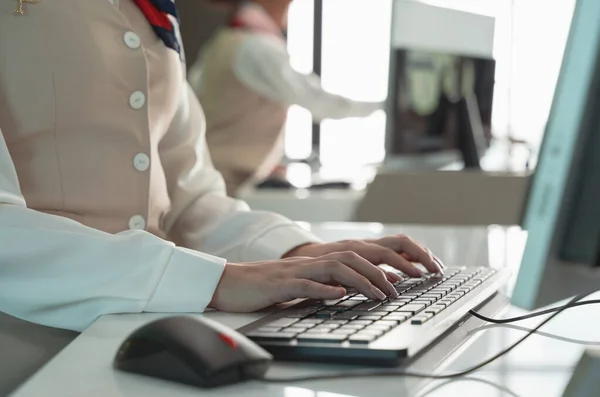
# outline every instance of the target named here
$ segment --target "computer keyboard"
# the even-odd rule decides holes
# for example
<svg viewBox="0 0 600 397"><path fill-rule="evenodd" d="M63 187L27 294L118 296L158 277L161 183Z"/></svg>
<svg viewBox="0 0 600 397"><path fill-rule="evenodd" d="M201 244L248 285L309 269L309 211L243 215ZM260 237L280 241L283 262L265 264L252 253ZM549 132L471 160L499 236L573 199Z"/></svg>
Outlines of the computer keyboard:
<svg viewBox="0 0 600 397"><path fill-rule="evenodd" d="M317 344L342 344L346 346L365 346L371 344L399 326L407 323L416 326L423 326L440 314L451 309L454 304L466 296L496 273L494 269L480 267L474 268L450 269L443 275L432 275L421 278L407 279L394 285L400 296L382 301L374 301L355 291L349 290L347 295L342 299L326 301L305 300L261 321L258 327L245 327L248 331L244 332L246 336L262 345L286 345L290 347Z"/></svg>

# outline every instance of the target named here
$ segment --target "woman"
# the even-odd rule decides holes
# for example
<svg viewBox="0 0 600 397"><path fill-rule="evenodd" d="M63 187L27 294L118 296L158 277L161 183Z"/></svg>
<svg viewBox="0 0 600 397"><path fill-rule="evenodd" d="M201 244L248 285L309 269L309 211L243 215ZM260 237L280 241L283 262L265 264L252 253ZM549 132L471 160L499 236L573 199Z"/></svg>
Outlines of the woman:
<svg viewBox="0 0 600 397"><path fill-rule="evenodd" d="M441 270L437 260L417 243L404 236L393 236L374 241L349 241L325 244L287 219L276 214L250 211L247 206L226 196L223 180L211 163L204 138L205 124L201 107L186 82L175 7L169 0L41 0L37 3L0 0L0 262L0 359L0 394L16 385L58 350L46 326L81 332L101 315L116 313L162 312L203 312L207 307L234 312L251 311L299 297L333 299L345 295L343 286L352 286L373 299L396 294L390 282L399 279L396 273L385 273L376 265L385 262L414 277L422 273L407 260L422 262L433 273ZM27 342L28 350L14 349ZM23 14L14 13L22 5Z"/></svg>
<svg viewBox="0 0 600 397"><path fill-rule="evenodd" d="M228 194L234 195L241 184L249 180L259 182L270 174L283 157L284 128L289 105L298 105L310 110L316 122L328 118L365 117L384 106L380 103L358 102L323 91L318 76L298 73L291 66L283 32L286 28L288 10L291 0L214 0L210 2L233 7L232 16L227 26L220 30L202 52L190 73L190 81L202 104L207 118L207 140L215 167L224 175Z"/></svg>
<svg viewBox="0 0 600 397"><path fill-rule="evenodd" d="M430 272L441 272L441 265L424 247L404 236L394 236L375 241L349 241L327 244L278 214L250 211L247 206L226 196L222 177L213 167L204 141L205 124L200 106L186 82L175 7L169 0L42 0L34 4L24 4L24 15L14 14L16 0L0 2L0 128L3 134L0 146L0 310L15 317L58 328L82 330L103 314L146 312L201 312L208 307L233 312L251 311L299 297L335 299L346 292L340 285L355 287L370 298L381 299L396 293L389 281L399 280L398 274L387 274L373 264L388 263L409 275L418 276L422 273L406 259L422 262Z"/></svg>

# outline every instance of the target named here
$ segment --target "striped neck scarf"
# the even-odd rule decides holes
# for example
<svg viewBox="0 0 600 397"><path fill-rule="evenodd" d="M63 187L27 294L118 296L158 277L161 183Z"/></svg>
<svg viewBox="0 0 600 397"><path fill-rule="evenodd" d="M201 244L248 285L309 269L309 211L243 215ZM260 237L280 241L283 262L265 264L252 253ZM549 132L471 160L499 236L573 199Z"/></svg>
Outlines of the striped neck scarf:
<svg viewBox="0 0 600 397"><path fill-rule="evenodd" d="M179 16L175 5L172 0L133 0L151 24L154 31L167 47L172 49L181 55L181 44L176 34L175 28L169 16L173 16L179 24Z"/></svg>

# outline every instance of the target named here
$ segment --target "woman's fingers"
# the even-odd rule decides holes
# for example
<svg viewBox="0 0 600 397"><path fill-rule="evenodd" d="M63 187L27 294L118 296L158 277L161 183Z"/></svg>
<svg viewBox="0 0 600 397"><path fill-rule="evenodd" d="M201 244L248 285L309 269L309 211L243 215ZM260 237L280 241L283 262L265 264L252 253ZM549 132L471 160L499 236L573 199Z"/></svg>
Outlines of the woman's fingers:
<svg viewBox="0 0 600 397"><path fill-rule="evenodd" d="M383 283L378 279L377 284L383 285L387 293L385 293L378 286L374 285L374 282L361 273L348 266L348 264L335 259L336 255L328 255L324 257L317 258L311 263L304 266L300 266L296 274L298 278L303 278L326 284L337 283L348 287L352 287L369 298L382 300L386 298L386 295L393 295L391 290L393 287L382 273ZM386 287L389 283L390 288ZM371 267L376 267L370 264Z"/></svg>
<svg viewBox="0 0 600 397"><path fill-rule="evenodd" d="M315 281L304 279L291 279L281 285L282 289L283 301L288 301L299 298L324 299L326 300L331 299L338 299L344 297L347 291L342 287L326 285Z"/></svg>
<svg viewBox="0 0 600 397"><path fill-rule="evenodd" d="M421 263L430 273L443 273L443 265L431 252L431 251L409 237L404 235L399 235L397 236L391 236L382 238L376 241L376 244L387 248L399 253L404 253L408 255L408 258L402 258L409 261Z"/></svg>

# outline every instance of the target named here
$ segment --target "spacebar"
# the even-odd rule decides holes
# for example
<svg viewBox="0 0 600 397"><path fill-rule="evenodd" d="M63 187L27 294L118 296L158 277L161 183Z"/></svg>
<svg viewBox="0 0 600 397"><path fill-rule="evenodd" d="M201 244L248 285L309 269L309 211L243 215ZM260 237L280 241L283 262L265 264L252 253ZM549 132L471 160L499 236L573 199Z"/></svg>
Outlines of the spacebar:
<svg viewBox="0 0 600 397"><path fill-rule="evenodd" d="M291 340L295 337L296 333L274 332L251 332L245 335L251 339L258 341L272 341L283 342Z"/></svg>

